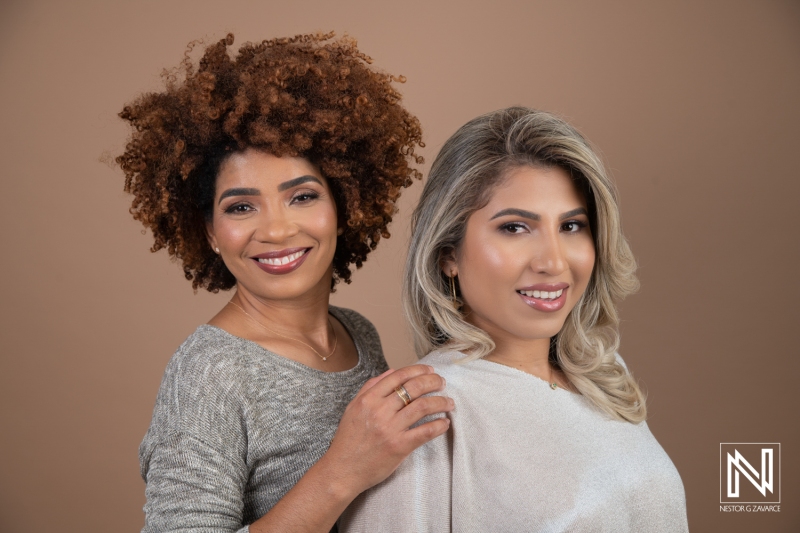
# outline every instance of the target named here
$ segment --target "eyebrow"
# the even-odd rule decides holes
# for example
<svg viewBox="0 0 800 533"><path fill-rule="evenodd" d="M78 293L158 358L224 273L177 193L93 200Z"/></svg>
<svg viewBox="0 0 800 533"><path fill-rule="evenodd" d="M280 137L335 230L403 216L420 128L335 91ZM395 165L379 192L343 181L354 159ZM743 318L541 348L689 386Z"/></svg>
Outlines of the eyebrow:
<svg viewBox="0 0 800 533"><path fill-rule="evenodd" d="M261 194L259 189L253 188L232 188L226 190L220 195L219 202L228 197L235 196L258 196Z"/></svg>
<svg viewBox="0 0 800 533"><path fill-rule="evenodd" d="M559 220L563 220L569 218L579 215L584 215L588 216L588 212L587 212L586 208L580 207L562 214L559 218Z"/></svg>
<svg viewBox="0 0 800 533"><path fill-rule="evenodd" d="M541 217L540 215L526 210L515 208L508 208L500 211L493 215L490 220L493 220L500 217L512 215L513 216L517 216L531 220L540 221ZM559 220L563 220L581 214L588 216L587 210L582 207L566 212L559 216Z"/></svg>
<svg viewBox="0 0 800 533"><path fill-rule="evenodd" d="M322 186L321 181L317 178L313 176L309 175L305 175L287 181L282 183L278 187L278 191L281 192L287 190L291 188L307 182L315 182Z"/></svg>
<svg viewBox="0 0 800 533"><path fill-rule="evenodd" d="M228 197L235 196L259 196L261 193L259 189L255 188L232 188L225 191L220 195L219 202ZM310 175L305 175L287 181L282 183L278 186L278 191L282 192L298 185L311 181L322 185L319 179Z"/></svg>

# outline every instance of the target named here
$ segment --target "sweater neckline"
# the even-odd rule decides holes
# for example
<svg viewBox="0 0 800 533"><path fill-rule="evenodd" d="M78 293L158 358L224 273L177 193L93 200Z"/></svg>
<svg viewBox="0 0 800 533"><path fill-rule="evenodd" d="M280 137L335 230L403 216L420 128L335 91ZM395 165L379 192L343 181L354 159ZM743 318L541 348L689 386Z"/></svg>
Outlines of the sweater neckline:
<svg viewBox="0 0 800 533"><path fill-rule="evenodd" d="M535 386L550 394L555 394L561 391L573 397L582 397L582 395L564 388L560 386L555 389L550 388L550 383L534 375L512 367L481 358L461 363L458 360L468 356L462 352L457 350L447 350L445 351L456 355L452 360L452 364L460 366L463 365L475 364L479 367L483 366L485 369L498 371L512 377L522 379L535 384Z"/></svg>
<svg viewBox="0 0 800 533"><path fill-rule="evenodd" d="M345 376L351 373L357 373L365 366L365 348L363 345L363 340L359 336L353 335L353 326L340 308L333 306L329 306L328 313L341 323L348 335L349 335L355 346L358 358L357 364L351 368L340 371L328 371L316 369L287 357L268 349L253 341L235 335L217 326L209 324L201 324L198 329L203 328L211 329L216 331L227 337L231 338L244 345L268 355L271 358L289 366L302 370L309 373L328 376Z"/></svg>

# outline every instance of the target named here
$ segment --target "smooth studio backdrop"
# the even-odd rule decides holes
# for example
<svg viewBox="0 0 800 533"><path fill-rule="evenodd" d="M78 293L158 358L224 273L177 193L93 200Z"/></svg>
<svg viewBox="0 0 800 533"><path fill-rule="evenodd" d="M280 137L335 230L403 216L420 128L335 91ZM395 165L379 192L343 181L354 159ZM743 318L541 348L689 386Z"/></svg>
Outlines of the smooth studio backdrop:
<svg viewBox="0 0 800 533"><path fill-rule="evenodd" d="M555 112L570 120L600 149L620 189L624 228L640 264L641 292L624 302L622 355L649 393L650 428L677 465L686 489L692 531L800 531L800 429L797 401L800 238L797 231L800 185L800 4L793 0L637 2L465 1L136 1L3 1L0 5L0 217L2 261L0 405L0 531L137 531L143 524L144 483L139 476L137 448L148 425L161 375L170 356L186 336L216 313L230 295L195 294L166 253L150 254L151 238L130 218L120 170L107 163L123 148L128 131L116 114L140 92L160 89L160 70L177 65L189 40L214 40L234 31L237 43L320 30L353 35L378 68L406 76L405 104L422 122L426 141L424 174L443 141L469 118L518 103ZM410 212L422 188L418 182L404 193L391 240L383 241L350 286L340 285L332 302L359 310L376 324L392 367L414 361L401 312L399 286ZM719 508L719 442L781 442L782 452L781 513L722 513Z"/></svg>

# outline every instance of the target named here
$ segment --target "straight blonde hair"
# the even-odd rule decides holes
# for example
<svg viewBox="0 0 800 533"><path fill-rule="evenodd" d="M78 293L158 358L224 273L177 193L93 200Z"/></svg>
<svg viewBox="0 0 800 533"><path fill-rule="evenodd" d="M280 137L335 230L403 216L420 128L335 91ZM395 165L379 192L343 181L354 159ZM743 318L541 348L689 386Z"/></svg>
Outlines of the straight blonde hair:
<svg viewBox="0 0 800 533"><path fill-rule="evenodd" d="M492 352L496 345L487 333L467 322L452 301L449 283L441 268L442 260L460 247L469 215L487 204L495 187L502 182L510 169L524 166L561 168L571 177L586 199L596 254L595 264L589 284L559 333L551 339L550 356L580 393L601 410L614 418L636 423L646 419L645 398L637 383L615 355L619 345L619 318L615 303L638 289L638 281L635 276L636 262L622 233L616 190L601 161L584 137L563 120L549 113L523 107L512 107L485 114L470 121L447 140L432 165L431 171L412 219L412 235L403 282L403 306L413 333L416 352L419 358L444 345L467 354L463 361L475 360Z"/></svg>

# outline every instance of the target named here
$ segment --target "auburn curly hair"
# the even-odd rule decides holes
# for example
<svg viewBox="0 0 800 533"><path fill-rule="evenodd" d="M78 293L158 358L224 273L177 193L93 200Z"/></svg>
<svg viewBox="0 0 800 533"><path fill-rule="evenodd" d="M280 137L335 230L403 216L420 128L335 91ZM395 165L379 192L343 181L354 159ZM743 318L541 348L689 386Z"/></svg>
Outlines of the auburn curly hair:
<svg viewBox="0 0 800 533"><path fill-rule="evenodd" d="M170 255L182 262L185 278L213 293L232 288L237 281L208 244L204 223L211 214L218 170L228 154L253 147L277 156L304 157L317 166L329 182L345 232L337 238L332 286L340 279L350 283L351 263L359 268L382 237L389 238L388 228L402 189L422 175L408 163L424 163L414 148L423 146L419 121L399 104L401 95L391 84L405 79L374 71L368 66L373 60L358 50L355 39L345 37L334 41L332 33L296 36L242 45L235 59L227 51L234 41L233 34L207 47L197 67L189 56L195 43L189 44L180 67L164 73L165 91L141 95L118 115L134 129L124 153L115 159L125 173L125 191L134 194L130 213L154 234L153 253L165 247Z"/></svg>

